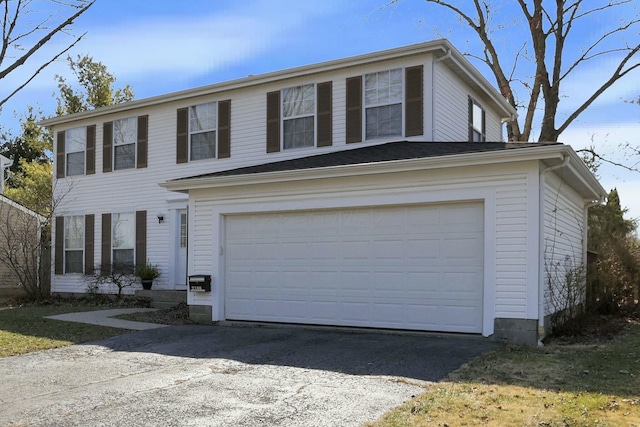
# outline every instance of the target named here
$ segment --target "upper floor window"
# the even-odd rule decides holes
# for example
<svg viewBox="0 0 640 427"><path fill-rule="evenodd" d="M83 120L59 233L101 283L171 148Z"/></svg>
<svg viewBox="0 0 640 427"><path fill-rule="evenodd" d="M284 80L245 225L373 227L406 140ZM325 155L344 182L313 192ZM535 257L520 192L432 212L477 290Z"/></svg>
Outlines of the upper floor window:
<svg viewBox="0 0 640 427"><path fill-rule="evenodd" d="M114 213L112 216L112 263L114 267L133 270L135 257L134 255L136 240L136 220L135 213L131 212L129 213Z"/></svg>
<svg viewBox="0 0 640 427"><path fill-rule="evenodd" d="M190 160L197 160L215 158L216 155L217 105L214 101L189 107L189 143Z"/></svg>
<svg viewBox="0 0 640 427"><path fill-rule="evenodd" d="M267 93L266 138L266 153L278 152L282 149L290 149L306 147L323 147L332 145L333 138L332 113L333 108L332 81L322 82L323 83L301 85Z"/></svg>
<svg viewBox="0 0 640 427"><path fill-rule="evenodd" d="M231 153L231 99L205 103L177 109L176 117L176 163L186 163L190 161L216 158L221 159L230 157Z"/></svg>
<svg viewBox="0 0 640 427"><path fill-rule="evenodd" d="M282 93L283 142L283 149L307 147L313 147L315 144L315 85L309 84L283 89Z"/></svg>
<svg viewBox="0 0 640 427"><path fill-rule="evenodd" d="M103 123L103 172L106 173L116 170L122 170L136 168L147 168L148 136L148 124L149 118L146 114L141 116L125 118Z"/></svg>
<svg viewBox="0 0 640 427"><path fill-rule="evenodd" d="M403 85L403 76L402 69L398 69L366 74L364 80L364 92L366 121L365 130L366 139L371 139L390 136L402 136Z"/></svg>
<svg viewBox="0 0 640 427"><path fill-rule="evenodd" d="M61 179L67 176L90 175L95 173L95 145L96 125L85 126L73 128L57 132L56 137L55 151L56 165L56 178Z"/></svg>
<svg viewBox="0 0 640 427"><path fill-rule="evenodd" d="M64 218L64 273L78 273L82 274L84 271L84 226L85 216L68 216Z"/></svg>
<svg viewBox="0 0 640 427"><path fill-rule="evenodd" d="M477 102L471 98L469 98L469 142L486 142L485 119L485 112L481 105Z"/></svg>
<svg viewBox="0 0 640 427"><path fill-rule="evenodd" d="M114 170L128 169L136 167L136 159L137 125L138 121L136 117L130 117L124 119L114 120L113 125L114 162Z"/></svg>
<svg viewBox="0 0 640 427"><path fill-rule="evenodd" d="M66 170L66 176L82 175L85 174L85 156L87 132L86 127L79 127L66 130L65 135Z"/></svg>
<svg viewBox="0 0 640 427"><path fill-rule="evenodd" d="M346 143L355 143L379 138L420 136L424 134L424 65L418 65L404 68L399 68L350 77L346 79L345 120Z"/></svg>

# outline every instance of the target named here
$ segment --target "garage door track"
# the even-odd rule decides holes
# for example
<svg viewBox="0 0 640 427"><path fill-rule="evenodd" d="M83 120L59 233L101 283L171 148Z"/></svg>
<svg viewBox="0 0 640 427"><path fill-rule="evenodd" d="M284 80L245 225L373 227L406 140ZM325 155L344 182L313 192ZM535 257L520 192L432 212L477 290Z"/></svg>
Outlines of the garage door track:
<svg viewBox="0 0 640 427"><path fill-rule="evenodd" d="M366 421L375 419L386 411L418 394L432 381L437 381L467 361L500 345L484 339L471 337L439 337L422 334L411 335L290 328L219 326L177 326L132 333L98 342L0 359L0 425L57 426L232 426L357 426Z"/></svg>

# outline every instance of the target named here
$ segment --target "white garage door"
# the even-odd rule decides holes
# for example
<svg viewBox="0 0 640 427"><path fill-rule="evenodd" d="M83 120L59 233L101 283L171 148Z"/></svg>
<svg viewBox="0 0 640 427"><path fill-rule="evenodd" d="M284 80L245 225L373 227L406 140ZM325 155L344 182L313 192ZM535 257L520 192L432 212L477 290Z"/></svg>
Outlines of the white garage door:
<svg viewBox="0 0 640 427"><path fill-rule="evenodd" d="M227 216L225 220L225 317L229 320L241 320L477 333L482 331L483 270L483 205L477 203L430 205Z"/></svg>

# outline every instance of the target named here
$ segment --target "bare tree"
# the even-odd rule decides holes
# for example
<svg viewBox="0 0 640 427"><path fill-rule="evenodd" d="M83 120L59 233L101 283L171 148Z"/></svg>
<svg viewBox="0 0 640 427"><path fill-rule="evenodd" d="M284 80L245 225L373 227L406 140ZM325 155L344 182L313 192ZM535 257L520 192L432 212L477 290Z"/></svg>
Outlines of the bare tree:
<svg viewBox="0 0 640 427"><path fill-rule="evenodd" d="M534 117L542 101L539 141L557 141L560 134L601 95L619 80L640 66L640 44L637 29L640 25L640 13L632 8L635 0L520 0L500 3L489 0L424 0L428 3L447 9L476 33L483 46L483 54L466 54L485 63L493 73L500 91L510 104L525 113L520 119L507 124L509 140L529 141L535 121ZM561 85L568 79L586 62L606 57L611 60L612 67L601 70L605 81L591 93L586 98L573 112L559 120L558 109L561 98ZM501 9L505 3L515 3L526 24L518 27L525 36L524 41L509 39L509 44L521 47L513 54L500 49L502 31L505 20L514 18ZM613 25L591 41L587 41L580 50L567 51L567 41L579 26L602 26L601 16L609 12L618 12L618 18ZM517 94L523 90L528 93L528 97L519 98ZM401 0L393 0L388 5L397 4ZM498 19L503 12L503 20Z"/></svg>
<svg viewBox="0 0 640 427"><path fill-rule="evenodd" d="M0 52L0 81L18 69L21 80L16 87L0 96L0 107L36 77L41 71L68 51L80 41L86 33L77 36L71 35L70 27L78 17L88 10L95 0L50 0L46 2L39 1L36 8L33 0L0 0L0 4L3 14L2 48ZM57 35L66 35L72 39L64 48L46 56L45 60L38 65L32 64L35 59L34 55L54 39L58 39Z"/></svg>
<svg viewBox="0 0 640 427"><path fill-rule="evenodd" d="M47 251L49 247L48 237L41 234L46 227L46 218L27 209L8 198L0 195L0 268L0 281L9 286L16 285L24 291L29 298L36 299L48 294L48 286L44 282L49 275ZM42 262L46 263L43 267Z"/></svg>

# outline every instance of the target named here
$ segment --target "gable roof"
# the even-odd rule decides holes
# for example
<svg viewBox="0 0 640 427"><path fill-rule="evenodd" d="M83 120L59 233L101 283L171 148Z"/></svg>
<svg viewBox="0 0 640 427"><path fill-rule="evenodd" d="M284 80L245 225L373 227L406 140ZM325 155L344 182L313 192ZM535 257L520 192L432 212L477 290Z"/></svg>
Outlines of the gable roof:
<svg viewBox="0 0 640 427"><path fill-rule="evenodd" d="M53 117L38 123L43 126L49 127L108 114L124 112L169 102L186 100L200 96L211 95L222 92L236 89L249 87L296 77L311 75L364 64L370 64L387 60L425 54L432 54L437 60L446 64L464 81L480 94L491 100L498 112L505 117L515 117L517 112L482 74L445 38L431 41L329 61L261 74L170 93L95 109L64 116Z"/></svg>

